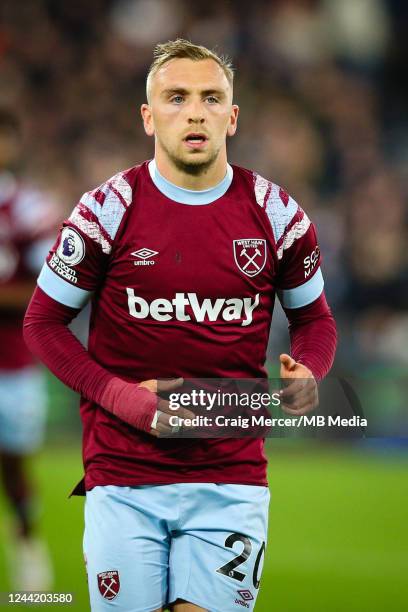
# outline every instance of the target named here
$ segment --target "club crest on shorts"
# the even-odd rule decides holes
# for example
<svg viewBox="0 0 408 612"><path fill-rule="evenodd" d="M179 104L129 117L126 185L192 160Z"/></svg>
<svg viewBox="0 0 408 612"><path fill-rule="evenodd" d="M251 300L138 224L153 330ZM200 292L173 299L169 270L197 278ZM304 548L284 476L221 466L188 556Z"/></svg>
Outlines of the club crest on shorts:
<svg viewBox="0 0 408 612"><path fill-rule="evenodd" d="M108 600L112 600L118 595L120 588L120 581L119 572L115 570L98 573L97 576L98 586L101 596Z"/></svg>
<svg viewBox="0 0 408 612"><path fill-rule="evenodd" d="M240 239L233 241L234 259L240 271L250 277L254 277L262 271L266 262L266 240L262 239Z"/></svg>
<svg viewBox="0 0 408 612"><path fill-rule="evenodd" d="M85 245L82 236L72 228L66 227L62 230L60 243L57 250L58 257L66 264L70 266L74 266L81 262L85 255Z"/></svg>

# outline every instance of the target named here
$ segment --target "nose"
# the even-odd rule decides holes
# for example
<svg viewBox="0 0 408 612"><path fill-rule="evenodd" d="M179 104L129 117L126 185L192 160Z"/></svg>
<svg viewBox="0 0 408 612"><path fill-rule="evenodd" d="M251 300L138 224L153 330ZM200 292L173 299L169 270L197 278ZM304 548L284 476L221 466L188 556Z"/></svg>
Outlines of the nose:
<svg viewBox="0 0 408 612"><path fill-rule="evenodd" d="M196 115L195 116L191 115L190 116L187 121L191 124L203 124L205 120L204 117Z"/></svg>
<svg viewBox="0 0 408 612"><path fill-rule="evenodd" d="M203 124L205 120L204 119L202 116L201 118L195 117L190 117L188 120L189 123L192 124Z"/></svg>
<svg viewBox="0 0 408 612"><path fill-rule="evenodd" d="M203 124L205 120L203 109L201 102L196 101L191 104L188 110L188 122L191 124Z"/></svg>

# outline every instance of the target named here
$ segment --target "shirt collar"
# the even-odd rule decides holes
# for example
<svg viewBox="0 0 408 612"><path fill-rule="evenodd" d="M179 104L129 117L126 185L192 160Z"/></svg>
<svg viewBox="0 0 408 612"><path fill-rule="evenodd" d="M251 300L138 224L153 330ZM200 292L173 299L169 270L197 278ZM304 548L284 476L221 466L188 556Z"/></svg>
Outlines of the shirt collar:
<svg viewBox="0 0 408 612"><path fill-rule="evenodd" d="M182 188L172 183L162 176L158 170L154 159L149 162L148 167L151 178L156 187L168 198L176 202L189 205L205 205L213 202L224 195L230 186L233 178L233 168L227 163L227 171L225 177L218 184L211 188L204 190L193 190Z"/></svg>

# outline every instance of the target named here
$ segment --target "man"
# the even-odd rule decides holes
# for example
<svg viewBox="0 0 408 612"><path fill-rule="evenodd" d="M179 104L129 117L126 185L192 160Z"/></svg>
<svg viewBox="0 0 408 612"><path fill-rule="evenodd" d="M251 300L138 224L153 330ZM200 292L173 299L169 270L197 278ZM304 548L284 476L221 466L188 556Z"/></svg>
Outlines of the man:
<svg viewBox="0 0 408 612"><path fill-rule="evenodd" d="M183 378L266 378L264 366L275 291L279 294L290 321L292 356L281 355L281 376L295 379L282 395L287 413L302 414L316 407L318 381L331 367L335 348L335 326L324 296L315 231L305 213L284 191L256 174L227 163L226 137L235 134L239 109L232 101L233 73L228 63L207 49L181 39L158 46L147 79L147 103L140 108L146 133L155 139L155 159L118 174L83 196L64 225L41 273L25 321L25 338L30 347L64 383L81 393L86 501L84 546L92 611L102 611L114 606L121 611L163 611L168 604L176 612L210 611L221 612L255 605L265 547L269 496L262 439L256 438L161 439L159 435L171 433L169 404L156 393L177 389ZM93 299L88 353L66 327L87 300ZM189 410L179 411L182 417L193 416Z"/></svg>
<svg viewBox="0 0 408 612"><path fill-rule="evenodd" d="M55 207L46 196L21 180L18 175L21 152L21 139L19 122L13 113L1 108L0 113L0 347L0 477L6 497L10 503L15 521L9 548L10 578L13 588L20 590L46 589L51 587L51 569L47 551L37 532L38 506L38 496L29 469L30 456L41 446L45 424L45 391L42 375L34 364L33 359L23 340L22 327L24 313L33 290L36 277L51 243L50 232L54 233L56 225Z"/></svg>

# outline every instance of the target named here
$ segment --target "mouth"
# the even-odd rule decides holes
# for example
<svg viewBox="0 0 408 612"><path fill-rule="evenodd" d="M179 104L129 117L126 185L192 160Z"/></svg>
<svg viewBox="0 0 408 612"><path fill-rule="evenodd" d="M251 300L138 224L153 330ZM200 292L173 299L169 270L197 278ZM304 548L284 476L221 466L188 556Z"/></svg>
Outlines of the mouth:
<svg viewBox="0 0 408 612"><path fill-rule="evenodd" d="M201 133L190 133L185 136L183 140L188 148L197 149L203 148L207 142L208 138L205 134Z"/></svg>

